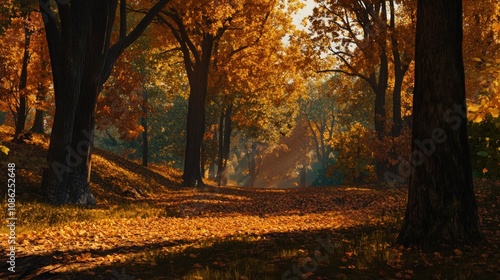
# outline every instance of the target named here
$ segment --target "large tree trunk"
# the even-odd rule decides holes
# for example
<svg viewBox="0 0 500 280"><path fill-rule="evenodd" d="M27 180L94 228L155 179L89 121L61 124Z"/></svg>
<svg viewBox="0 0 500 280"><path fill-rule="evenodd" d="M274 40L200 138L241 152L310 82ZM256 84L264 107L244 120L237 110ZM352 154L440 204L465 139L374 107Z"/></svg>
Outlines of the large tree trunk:
<svg viewBox="0 0 500 280"><path fill-rule="evenodd" d="M203 184L201 173L201 148L204 131L205 113L205 100L207 89L207 79L208 73L202 73L199 69L198 73L194 73L192 79L195 81L190 83L191 88L188 103L188 108L186 136L187 140L183 177L183 186L202 186Z"/></svg>
<svg viewBox="0 0 500 280"><path fill-rule="evenodd" d="M91 159L95 120L95 108L98 95L104 83L108 78L115 62L126 47L136 40L156 15L170 0L161 0L150 9L136 27L127 36L125 9L121 9L120 36L118 40L114 45L110 46L111 37L118 0L106 1L57 1L58 18L54 15L48 0L39 0L44 21L51 62L54 85L56 109L49 148L48 159L48 167L44 172L42 185L45 190L49 202L56 204L66 204L71 203L85 205L95 205L95 200L90 192L89 183L91 168ZM121 7L125 7L125 0L120 0Z"/></svg>
<svg viewBox="0 0 500 280"><path fill-rule="evenodd" d="M202 180L201 171L201 149L205 128L205 105L208 88L208 81L209 69L214 39L212 35L205 35L202 44L202 48L200 60L194 67L193 71L188 71L188 76L190 87L190 93L188 103L186 138L187 140L183 176L183 185L191 187L204 185ZM188 57L183 58L188 64L186 68L190 66L189 52L183 55Z"/></svg>
<svg viewBox="0 0 500 280"><path fill-rule="evenodd" d="M91 160L95 122L95 112L97 97L99 90L98 82L90 80L93 72L93 66L98 64L98 61L87 59L86 75L84 77L84 81L80 95L79 103L77 107L71 146L73 152L76 152L74 157L80 157L80 159L74 166L69 178L67 187L70 191L70 195L69 202L82 205L91 204L95 204L95 200L93 196L90 192L90 186Z"/></svg>
<svg viewBox="0 0 500 280"><path fill-rule="evenodd" d="M56 103L56 109L49 148L48 157L49 168L44 171L43 184L48 200L56 204L64 204L69 202L71 191L68 185L72 171L81 161L81 157L76 156L72 147L72 141L74 124L81 88L81 84L84 71L85 55L85 49L87 38L87 29L89 25L89 8L86 2L76 2L71 5L58 3L61 24L66 26L65 32L59 32L55 17L47 11L48 1L41 0L41 10L45 11L44 15L47 39L49 46L54 83Z"/></svg>
<svg viewBox="0 0 500 280"><path fill-rule="evenodd" d="M472 244L482 239L478 221L477 208L473 188L470 157L467 135L464 71L462 57L462 8L460 0L448 1L419 0L418 5L416 45L416 59L415 88L413 110L412 152L411 157L412 171L409 186L408 203L404 222L397 243L407 246L415 245L424 249L433 250L444 244L453 248L465 244Z"/></svg>

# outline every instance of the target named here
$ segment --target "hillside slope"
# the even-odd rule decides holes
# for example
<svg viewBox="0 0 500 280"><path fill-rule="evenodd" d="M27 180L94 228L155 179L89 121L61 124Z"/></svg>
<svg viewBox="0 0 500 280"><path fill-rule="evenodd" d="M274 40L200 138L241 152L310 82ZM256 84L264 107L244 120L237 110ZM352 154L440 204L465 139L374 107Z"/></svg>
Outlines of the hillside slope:
<svg viewBox="0 0 500 280"><path fill-rule="evenodd" d="M151 165L147 168L135 162L123 158L117 155L95 147L92 161L91 190L98 200L98 205L110 200L116 200L120 201L127 198L149 198L168 189L180 189L180 171L158 165ZM41 185L43 170L46 166L46 160L49 137L42 135L33 135L30 140L20 143L12 141L13 129L3 124L0 128L0 142L10 150L8 155L0 154L0 162L4 167L9 163L15 163L17 180L16 189L17 197L27 200L43 200L43 193ZM7 172L0 172L0 180L7 181ZM2 188L2 198L6 189Z"/></svg>

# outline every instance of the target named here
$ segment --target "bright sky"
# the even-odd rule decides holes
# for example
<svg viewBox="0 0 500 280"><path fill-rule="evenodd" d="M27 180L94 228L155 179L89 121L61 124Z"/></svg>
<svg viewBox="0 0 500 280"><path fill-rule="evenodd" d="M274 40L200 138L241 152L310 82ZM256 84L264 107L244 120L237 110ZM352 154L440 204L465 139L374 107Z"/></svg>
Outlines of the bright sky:
<svg viewBox="0 0 500 280"><path fill-rule="evenodd" d="M296 26L300 28L304 28L301 23L304 18L312 14L312 11L315 5L315 4L314 0L303 0L304 4L305 2L305 7L295 15L293 17L293 21Z"/></svg>

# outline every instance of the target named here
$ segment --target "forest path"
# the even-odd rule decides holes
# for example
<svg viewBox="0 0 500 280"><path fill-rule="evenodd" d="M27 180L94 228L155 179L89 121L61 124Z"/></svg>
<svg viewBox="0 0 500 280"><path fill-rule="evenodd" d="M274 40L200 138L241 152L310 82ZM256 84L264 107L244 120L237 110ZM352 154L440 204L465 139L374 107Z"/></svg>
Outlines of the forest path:
<svg viewBox="0 0 500 280"><path fill-rule="evenodd" d="M384 213L402 210L406 199L404 191L397 189L384 189L337 187L277 190L273 189L251 189L228 187L224 188L208 187L203 189L179 189L140 201L159 205L166 210L160 217L151 217L141 218L141 211L137 209L137 217L133 218L110 217L96 220L76 221L59 226L24 232L18 235L19 244L17 248L18 266L21 272L27 276L83 271L129 261L148 260L144 255L154 250L155 254L164 251L168 251L205 239L222 239L232 236L270 236L284 233L344 229L352 227L383 224ZM98 209L90 209L86 211L101 211Z"/></svg>

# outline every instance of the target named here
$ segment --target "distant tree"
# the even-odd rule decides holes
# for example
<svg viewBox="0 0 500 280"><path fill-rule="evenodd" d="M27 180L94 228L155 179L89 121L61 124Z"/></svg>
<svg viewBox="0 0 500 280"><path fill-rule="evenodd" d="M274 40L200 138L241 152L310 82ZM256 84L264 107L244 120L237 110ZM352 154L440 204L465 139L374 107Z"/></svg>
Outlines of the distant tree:
<svg viewBox="0 0 500 280"><path fill-rule="evenodd" d="M374 0L340 1L316 0L316 6L309 20L311 24L310 28L310 36L314 46L318 72L334 72L353 77L357 77L367 83L375 95L374 104L374 125L378 141L385 141L390 127L391 137L399 137L403 126L401 107L404 79L413 57L411 52L413 44L408 38L412 38L413 26L413 11L414 1L407 1L402 5L397 5L397 1L389 0ZM382 182L384 173L391 164L382 156L378 156L376 166L378 179ZM392 88L392 127L388 120L389 116L386 101L387 94ZM324 59L324 54L328 54L335 59L333 66Z"/></svg>
<svg viewBox="0 0 500 280"><path fill-rule="evenodd" d="M470 155L467 132L464 69L462 55L462 0L446 1L419 0L417 11L416 53L415 62L415 86L413 110L413 125L408 202L404 222L397 242L405 246L415 245L430 250L438 248L442 244L454 247L466 244L473 244L483 239L479 226L476 202L473 189Z"/></svg>
<svg viewBox="0 0 500 280"><path fill-rule="evenodd" d="M256 44L261 40L265 29L271 30L269 19L278 15L286 14L279 7L294 7L296 0L277 1L250 0L240 1L223 1L203 0L201 1L185 1L162 11L159 16L160 22L170 30L172 35L183 55L183 60L188 78L190 87L186 133L186 150L183 174L183 184L187 186L202 186L201 157L202 142L205 135L206 117L206 106L211 74L217 64L214 60L223 58L231 60L238 54ZM281 22L275 22L274 30L281 31Z"/></svg>
<svg viewBox="0 0 500 280"><path fill-rule="evenodd" d="M318 81L317 83L308 83L308 95L301 100L301 109L306 121L314 144L314 148L317 160L321 164L321 168L320 172L326 172L328 163L332 152L332 147L330 142L333 140L334 128L336 124L336 101L333 95L334 89L329 89L329 83L327 82ZM319 174L319 176L323 176L326 174Z"/></svg>

